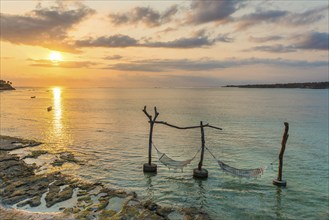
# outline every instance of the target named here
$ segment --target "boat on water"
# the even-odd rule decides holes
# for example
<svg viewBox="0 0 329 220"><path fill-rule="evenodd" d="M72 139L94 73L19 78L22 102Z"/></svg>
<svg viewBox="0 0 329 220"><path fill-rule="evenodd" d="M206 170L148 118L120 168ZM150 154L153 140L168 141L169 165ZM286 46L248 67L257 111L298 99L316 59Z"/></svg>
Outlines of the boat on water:
<svg viewBox="0 0 329 220"><path fill-rule="evenodd" d="M50 107L47 107L47 111L51 111L52 110L52 106L48 106Z"/></svg>

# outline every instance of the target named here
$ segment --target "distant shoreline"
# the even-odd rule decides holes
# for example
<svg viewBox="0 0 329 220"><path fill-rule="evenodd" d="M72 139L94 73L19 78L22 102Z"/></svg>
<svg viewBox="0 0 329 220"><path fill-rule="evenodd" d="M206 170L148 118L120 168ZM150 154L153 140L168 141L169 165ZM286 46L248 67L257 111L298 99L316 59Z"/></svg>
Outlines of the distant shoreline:
<svg viewBox="0 0 329 220"><path fill-rule="evenodd" d="M0 80L0 91L9 90L15 90L15 88L10 84L13 84L9 81Z"/></svg>
<svg viewBox="0 0 329 220"><path fill-rule="evenodd" d="M239 85L227 85L223 87L249 88L292 88L311 89L328 89L329 87L329 82L307 82L303 83L295 83L271 84L257 84Z"/></svg>

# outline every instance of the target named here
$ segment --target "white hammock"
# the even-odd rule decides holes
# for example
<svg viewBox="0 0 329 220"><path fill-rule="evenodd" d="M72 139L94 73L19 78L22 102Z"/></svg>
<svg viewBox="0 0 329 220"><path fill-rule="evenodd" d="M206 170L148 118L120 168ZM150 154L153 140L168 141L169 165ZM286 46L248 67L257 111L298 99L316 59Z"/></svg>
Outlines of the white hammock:
<svg viewBox="0 0 329 220"><path fill-rule="evenodd" d="M201 149L201 147L192 158L184 161L178 161L174 160L169 157L164 153L163 153L156 148L155 145L153 145L157 152L158 158L159 161L163 164L170 169L172 168L175 169L179 169L183 170L184 167L191 163L191 162L196 156Z"/></svg>
<svg viewBox="0 0 329 220"><path fill-rule="evenodd" d="M232 175L235 176L243 178L256 178L260 177L265 171L266 169L267 168L263 167L252 169L240 169L232 167L219 160L216 160L223 171Z"/></svg>
<svg viewBox="0 0 329 220"><path fill-rule="evenodd" d="M206 148L208 151L213 157L217 162L221 169L225 172L234 176L236 176L242 178L257 178L264 174L266 167L261 167L253 169L240 169L232 167L217 159L207 147Z"/></svg>

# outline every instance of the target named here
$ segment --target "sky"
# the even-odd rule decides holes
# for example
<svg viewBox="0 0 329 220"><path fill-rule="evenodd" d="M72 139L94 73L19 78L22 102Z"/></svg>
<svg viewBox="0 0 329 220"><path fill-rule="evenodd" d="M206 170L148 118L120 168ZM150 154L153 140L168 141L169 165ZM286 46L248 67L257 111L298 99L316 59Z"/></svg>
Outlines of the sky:
<svg viewBox="0 0 329 220"><path fill-rule="evenodd" d="M68 0L47 1L37 0L0 0L1 39L0 44L1 79L12 81L14 86L108 87L217 87L225 85L240 84L275 83L328 81L329 76L328 72L329 0L290 0L282 1L258 0L240 0L146 1L128 1L96 0L90 1Z"/></svg>

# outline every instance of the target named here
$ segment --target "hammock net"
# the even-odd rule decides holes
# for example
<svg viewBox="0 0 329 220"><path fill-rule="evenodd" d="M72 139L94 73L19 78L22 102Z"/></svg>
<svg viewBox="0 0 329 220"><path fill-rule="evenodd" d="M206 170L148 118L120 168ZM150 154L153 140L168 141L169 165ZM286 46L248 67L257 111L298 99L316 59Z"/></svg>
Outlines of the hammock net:
<svg viewBox="0 0 329 220"><path fill-rule="evenodd" d="M265 172L265 168L263 167L252 169L240 169L230 166L219 160L217 160L218 163L220 167L223 171L232 175L235 176L243 178L257 178L259 177Z"/></svg>
<svg viewBox="0 0 329 220"><path fill-rule="evenodd" d="M253 169L241 169L235 168L227 164L222 161L217 159L210 150L206 147L206 148L208 151L213 157L217 162L221 169L225 172L234 176L242 178L257 178L262 176L260 175L263 175L266 169L266 167L261 167Z"/></svg>
<svg viewBox="0 0 329 220"><path fill-rule="evenodd" d="M177 161L172 159L165 154L160 151L153 145L157 152L158 158L159 161L163 164L170 169L179 169L183 170L184 167L191 163L191 162L196 156L200 150L202 148L200 148L194 156L190 159L182 161Z"/></svg>

